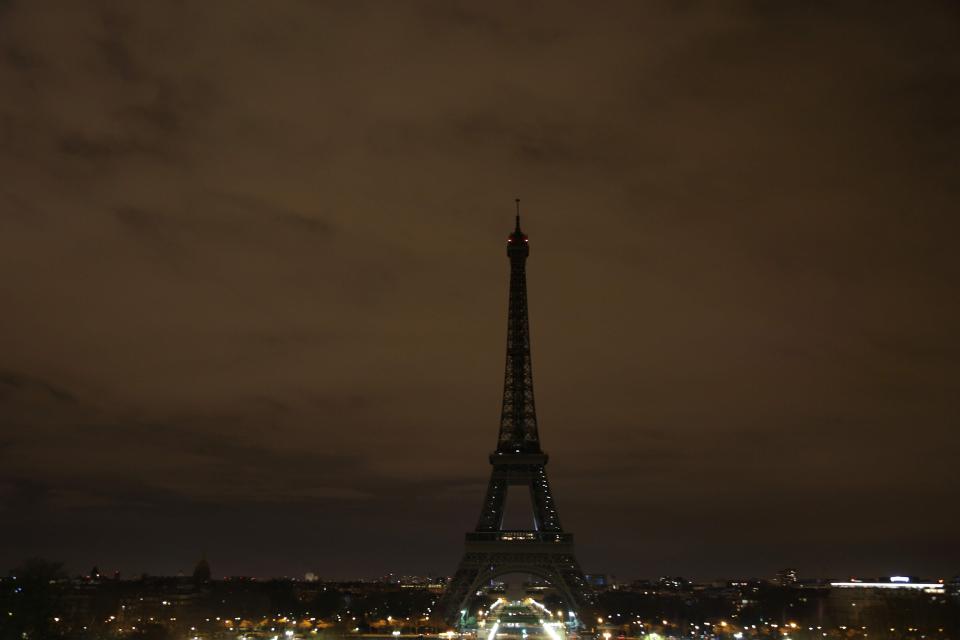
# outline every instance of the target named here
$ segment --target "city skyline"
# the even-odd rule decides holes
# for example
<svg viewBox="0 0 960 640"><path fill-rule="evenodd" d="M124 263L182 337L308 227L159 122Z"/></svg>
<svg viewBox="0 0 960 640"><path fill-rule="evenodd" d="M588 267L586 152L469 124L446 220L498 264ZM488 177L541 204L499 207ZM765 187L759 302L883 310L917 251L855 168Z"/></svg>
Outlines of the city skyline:
<svg viewBox="0 0 960 640"><path fill-rule="evenodd" d="M71 571L177 574L206 552L217 575L378 575L387 572L451 575L485 490L501 400L508 269L502 254L518 195L536 259L529 266L531 332L543 448L551 454L551 484L585 572L623 576L764 577L790 565L813 577L915 575L946 578L960 573L958 433L960 269L955 257L960 176L960 43L956 5L947 2L789 6L746 2L613 4L604 12L560 2L545 10L505 3L205 4L6 4L0 10L0 173L0 288L0 562L10 569L32 555L66 562Z"/></svg>

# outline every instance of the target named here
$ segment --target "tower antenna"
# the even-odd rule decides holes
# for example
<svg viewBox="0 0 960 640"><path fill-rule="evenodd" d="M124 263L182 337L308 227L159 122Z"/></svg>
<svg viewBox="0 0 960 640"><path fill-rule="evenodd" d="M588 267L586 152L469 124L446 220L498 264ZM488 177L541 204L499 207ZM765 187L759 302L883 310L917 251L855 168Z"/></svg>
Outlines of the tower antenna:
<svg viewBox="0 0 960 640"><path fill-rule="evenodd" d="M519 231L520 229L520 199L515 197L516 211L516 230Z"/></svg>

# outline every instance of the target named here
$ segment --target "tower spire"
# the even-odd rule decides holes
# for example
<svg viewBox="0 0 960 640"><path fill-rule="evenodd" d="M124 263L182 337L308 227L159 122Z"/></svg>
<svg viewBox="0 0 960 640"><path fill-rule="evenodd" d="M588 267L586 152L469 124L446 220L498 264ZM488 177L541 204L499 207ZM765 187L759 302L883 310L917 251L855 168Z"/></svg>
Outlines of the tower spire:
<svg viewBox="0 0 960 640"><path fill-rule="evenodd" d="M515 197L516 211L516 221L515 232L520 232L520 199Z"/></svg>

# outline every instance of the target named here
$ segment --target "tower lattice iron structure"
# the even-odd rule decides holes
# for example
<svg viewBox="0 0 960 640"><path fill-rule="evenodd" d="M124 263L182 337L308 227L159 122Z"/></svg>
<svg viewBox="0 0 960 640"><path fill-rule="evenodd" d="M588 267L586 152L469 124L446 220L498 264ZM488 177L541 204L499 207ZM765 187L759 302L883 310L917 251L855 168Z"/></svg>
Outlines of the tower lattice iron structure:
<svg viewBox="0 0 960 640"><path fill-rule="evenodd" d="M466 533L465 552L441 603L440 612L450 624L456 623L474 595L496 577L508 574L531 574L544 580L557 591L568 607L579 612L581 620L589 620L594 604L592 591L575 557L573 534L563 531L545 468L549 457L541 449L534 401L525 266L529 254L528 237L520 230L519 201L515 229L507 239L507 253L510 263L510 282L506 361L501 419L496 450L489 457L492 471L479 519L474 531ZM527 488L531 497L533 529L503 529L507 494L511 487Z"/></svg>

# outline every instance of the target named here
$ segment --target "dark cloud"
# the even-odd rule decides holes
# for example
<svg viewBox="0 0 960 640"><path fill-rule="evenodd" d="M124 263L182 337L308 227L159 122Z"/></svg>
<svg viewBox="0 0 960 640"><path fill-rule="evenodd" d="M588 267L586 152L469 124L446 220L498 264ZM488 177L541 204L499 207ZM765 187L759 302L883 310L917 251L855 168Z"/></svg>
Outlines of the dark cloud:
<svg viewBox="0 0 960 640"><path fill-rule="evenodd" d="M49 490L49 486L23 478L0 479L0 510L5 513L11 513L28 514L34 510L46 506Z"/></svg>
<svg viewBox="0 0 960 640"><path fill-rule="evenodd" d="M947 541L957 536L957 382L960 378L955 214L960 196L960 36L954 3L743 3L527 4L454 2L248 5L119 2L0 5L0 296L5 302L0 321L0 499L5 523L0 563L38 554L137 572L181 570L204 548L226 573L346 575L451 570L482 499L501 392L507 275L502 242L512 223L512 198L521 195L532 248L529 275L538 410L564 522L577 535L586 568L624 574L766 574L785 564L813 573L955 573L960 558Z"/></svg>
<svg viewBox="0 0 960 640"><path fill-rule="evenodd" d="M0 389L6 386L8 393L23 392L28 392L32 390L36 390L58 402L74 402L75 398L70 392L49 382L39 379L12 372L0 371Z"/></svg>

